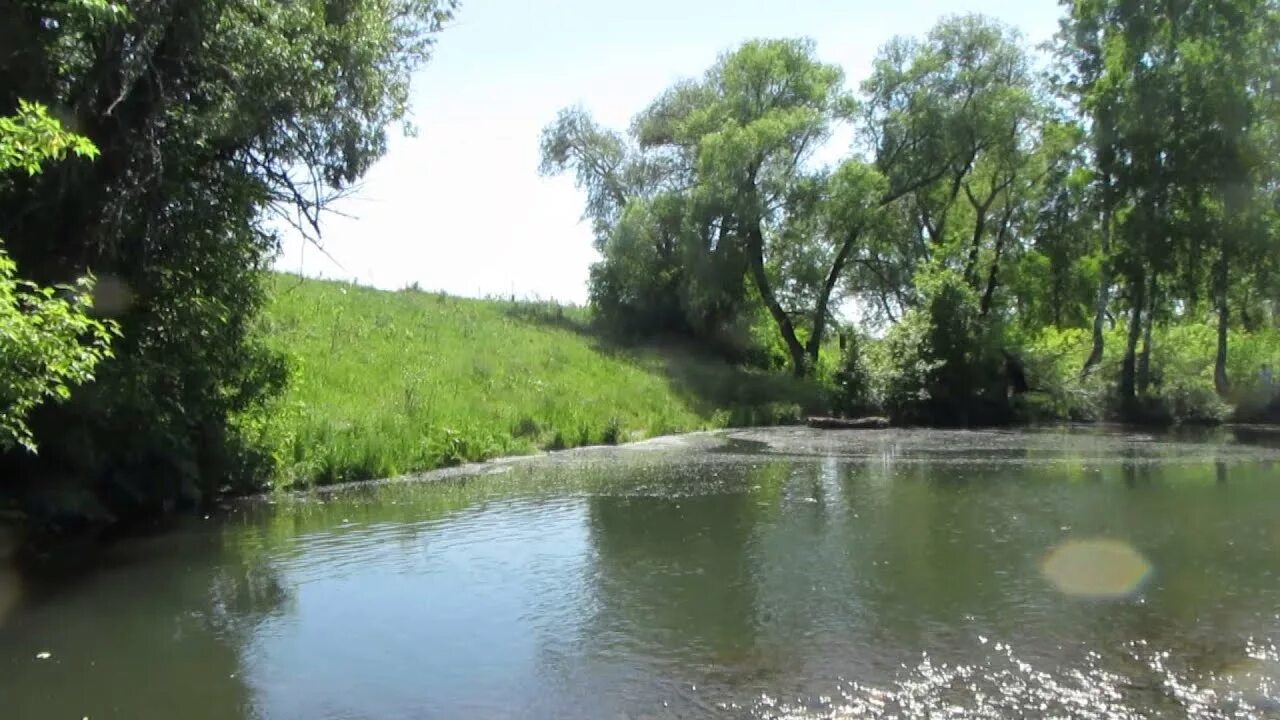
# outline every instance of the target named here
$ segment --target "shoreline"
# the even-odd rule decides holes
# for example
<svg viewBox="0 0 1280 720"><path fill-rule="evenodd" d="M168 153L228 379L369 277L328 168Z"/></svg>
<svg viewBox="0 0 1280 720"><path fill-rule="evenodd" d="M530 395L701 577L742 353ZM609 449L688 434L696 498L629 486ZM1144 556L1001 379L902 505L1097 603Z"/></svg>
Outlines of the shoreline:
<svg viewBox="0 0 1280 720"><path fill-rule="evenodd" d="M1016 431L1091 430L1107 433L1144 431L1170 435L1186 433L1200 434L1216 431L1245 431L1280 437L1280 423L1223 423L1212 425L1155 426L1133 423L1104 421L1100 422L1070 422L1026 423L998 426L946 427L922 425L907 425L871 428L844 427L814 428L803 423L759 426L740 426L675 433L613 444L595 444L555 450L543 450L529 454L496 456L489 459L365 480L349 480L336 483L288 487L249 494L225 496L224 502L269 501L272 497L328 493L397 483L436 482L456 477L480 474L489 469L535 461L620 450L695 438L726 435L731 433L788 429L807 429L824 436L843 433L874 434L896 431Z"/></svg>

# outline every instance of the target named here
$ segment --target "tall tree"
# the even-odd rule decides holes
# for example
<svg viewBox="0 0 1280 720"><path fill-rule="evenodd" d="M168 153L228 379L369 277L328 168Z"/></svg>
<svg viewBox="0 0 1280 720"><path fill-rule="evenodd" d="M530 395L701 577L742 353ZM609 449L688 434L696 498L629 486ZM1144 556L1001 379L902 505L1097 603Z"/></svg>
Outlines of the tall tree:
<svg viewBox="0 0 1280 720"><path fill-rule="evenodd" d="M1089 145L1095 170L1094 183L1087 208L1098 215L1099 239L1099 268L1093 312L1091 351L1082 367L1082 374L1087 374L1102 361L1104 350L1104 327L1113 279L1112 237L1115 213L1118 201L1115 184L1119 156L1116 145L1120 109L1122 104L1121 84L1108 74L1106 56L1115 43L1114 36L1108 30L1105 2L1079 2L1059 0L1068 10L1060 25L1056 48L1059 64L1058 88L1083 119L1089 132Z"/></svg>
<svg viewBox="0 0 1280 720"><path fill-rule="evenodd" d="M815 59L813 43L803 40L751 41L721 58L698 83L681 84L657 100L641 119L640 138L644 146L683 154L693 159L697 174L698 192L718 199L730 211L735 227L735 240L743 249L752 282L787 348L793 372L803 376L811 367L796 322L779 301L776 283L770 276L766 259L772 245L797 218L787 205L797 186L805 182L807 162L830 134L833 125L852 116L853 100L843 87L843 71Z"/></svg>
<svg viewBox="0 0 1280 720"><path fill-rule="evenodd" d="M1149 362L1149 339L1140 357L1135 350L1140 337L1149 338L1154 316L1175 284L1194 294L1205 268L1218 323L1214 378L1219 393L1226 393L1231 268L1246 247L1257 247L1263 235L1257 190L1268 185L1272 164L1263 147L1267 127L1275 122L1276 3L1270 0L1227 0L1213 3L1092 0L1063 3L1069 8L1059 38L1067 92L1088 122L1098 179L1103 257L1113 259L1125 282L1130 319L1120 383L1122 398L1131 403L1143 382ZM1104 265L1095 315L1094 346L1084 370L1096 365L1102 354L1102 317L1107 304L1110 266Z"/></svg>
<svg viewBox="0 0 1280 720"><path fill-rule="evenodd" d="M1030 63L1017 32L978 14L944 19L921 41L898 38L883 47L870 78L864 84L863 144L888 182L882 203L903 202L908 209L888 215L911 226L896 233L907 247L889 255L912 265L896 268L890 275L910 278L916 262L933 259L955 268L982 298L981 305L989 311L998 282L1000 265L1039 180L1035 150L1047 115L1044 98L1030 71Z"/></svg>
<svg viewBox="0 0 1280 720"><path fill-rule="evenodd" d="M30 422L43 451L38 458L9 454L0 458L7 494L43 493L48 477L76 477L85 496L101 501L103 513L118 515L202 501L230 484L261 482L264 457L249 446L235 418L258 405L284 382L285 366L254 333L254 317L264 298L263 278L278 243L270 218L275 214L314 234L326 204L357 180L385 150L387 127L406 117L411 72L429 57L435 33L450 16L452 0L324 0L302 3L263 3L252 0L166 0L133 2L18 0L0 6L0 114L9 114L21 97L44 104L102 152L96 163L60 163L0 191L0 229L21 269L39 283L65 282L90 270L99 277L97 310L117 318L122 332L111 359L99 365L96 381L58 407L41 407Z"/></svg>
<svg viewBox="0 0 1280 720"><path fill-rule="evenodd" d="M1224 396L1230 388L1227 368L1230 316L1229 297L1235 265L1259 251L1265 252L1260 190L1276 181L1276 161L1266 146L1268 128L1280 120L1277 111L1276 66L1280 61L1280 6L1268 0L1226 0L1215 3L1190 3L1180 15L1178 78L1183 105L1176 137L1176 156L1181 162L1181 181L1192 187L1194 200L1210 206L1195 214L1208 220L1202 227L1214 238L1210 286L1218 322L1214 370L1215 387Z"/></svg>
<svg viewBox="0 0 1280 720"><path fill-rule="evenodd" d="M1138 344L1145 322L1151 322L1148 304L1156 300L1152 287L1161 275L1174 271L1171 215L1176 200L1169 154L1180 108L1172 75L1176 53L1176 27L1163 5L1154 1L1095 0L1070 3L1061 35L1069 80L1067 86L1090 123L1099 179L1104 262L1095 314L1093 351L1085 365L1086 372L1102 357L1101 316L1105 309L1110 272L1115 268L1124 279L1130 318L1121 371L1120 394L1123 401L1132 406L1138 390Z"/></svg>

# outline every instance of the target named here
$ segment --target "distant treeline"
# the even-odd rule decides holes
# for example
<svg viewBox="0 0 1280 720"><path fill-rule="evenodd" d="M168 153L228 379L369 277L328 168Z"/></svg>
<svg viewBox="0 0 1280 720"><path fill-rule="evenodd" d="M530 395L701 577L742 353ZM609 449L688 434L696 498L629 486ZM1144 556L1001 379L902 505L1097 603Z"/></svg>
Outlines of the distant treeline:
<svg viewBox="0 0 1280 720"><path fill-rule="evenodd" d="M1280 5L1272 0L1176 2L1099 0L1067 3L1055 42L1037 58L1014 29L979 15L945 18L921 38L892 38L879 51L870 75L855 93L846 87L843 69L820 61L806 40L753 40L722 56L702 77L676 83L640 112L625 133L599 127L582 108L568 108L543 132L543 172L576 175L603 259L591 269L591 298L603 325L624 337L680 333L757 362L786 364L797 376L839 371L849 407L879 407L918 422L991 422L1017 416L1018 394L1045 393L1039 410L1058 416L1114 416L1142 420L1217 419L1227 412L1220 399L1257 414L1275 397L1266 366L1280 364L1280 95ZM852 127L856 141L836 166L818 166L812 156L840 126ZM1210 329L1190 344L1160 348L1183 325ZM837 326L845 335L843 356L828 338ZM841 308L859 319L842 324Z"/></svg>

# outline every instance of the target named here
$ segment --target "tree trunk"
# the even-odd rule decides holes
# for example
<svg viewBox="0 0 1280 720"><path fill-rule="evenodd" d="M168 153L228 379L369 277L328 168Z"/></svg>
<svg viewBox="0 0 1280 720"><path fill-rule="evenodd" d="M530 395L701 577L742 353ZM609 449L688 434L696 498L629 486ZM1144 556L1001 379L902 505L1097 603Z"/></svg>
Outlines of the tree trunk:
<svg viewBox="0 0 1280 720"><path fill-rule="evenodd" d="M1220 396L1226 396L1231 389L1227 373L1229 316L1228 291L1229 268L1225 238L1215 270L1215 302L1218 316L1217 329L1217 343L1214 372L1215 389Z"/></svg>
<svg viewBox="0 0 1280 720"><path fill-rule="evenodd" d="M980 313L982 317L986 317L991 309L994 295L998 282L998 274L1004 245L1008 235L1008 228L1012 218L1014 206L1010 204L1001 219L1001 225L996 237L993 260L988 275L980 306Z"/></svg>
<svg viewBox="0 0 1280 720"><path fill-rule="evenodd" d="M1104 338L1103 327L1109 298L1110 272L1109 260L1111 240L1111 218L1110 175L1103 174L1103 200L1101 236L1101 245L1102 259L1100 267L1092 333L1092 349L1081 371L1082 376L1086 375L1102 362L1104 350Z"/></svg>
<svg viewBox="0 0 1280 720"><path fill-rule="evenodd" d="M855 231L847 235L830 268L814 309L812 332L808 340L808 368L817 367L821 345L825 332L827 319L829 315L828 307L831 296L847 262L858 237L859 233Z"/></svg>
<svg viewBox="0 0 1280 720"><path fill-rule="evenodd" d="M1145 304L1145 279L1141 271L1130 283L1131 314L1125 350L1122 363L1120 385L1120 399L1126 411L1132 410L1136 400L1136 350L1142 329L1142 317Z"/></svg>
<svg viewBox="0 0 1280 720"><path fill-rule="evenodd" d="M748 246L748 259L753 279L762 299L775 322L791 356L793 374L798 377L805 377L808 372L805 349L798 339L792 321L777 300L770 283L764 266L763 233L758 220L747 224L746 238Z"/></svg>
<svg viewBox="0 0 1280 720"><path fill-rule="evenodd" d="M1152 276L1148 293L1148 304L1142 343L1142 349L1138 359L1136 385L1139 393L1146 393L1149 389L1151 377L1151 361L1152 337L1155 309L1157 303L1158 289L1158 276Z"/></svg>
<svg viewBox="0 0 1280 720"><path fill-rule="evenodd" d="M977 268L981 247L982 237L985 231L987 207L974 208L977 215L969 252L965 265L963 278L972 286L977 284Z"/></svg>

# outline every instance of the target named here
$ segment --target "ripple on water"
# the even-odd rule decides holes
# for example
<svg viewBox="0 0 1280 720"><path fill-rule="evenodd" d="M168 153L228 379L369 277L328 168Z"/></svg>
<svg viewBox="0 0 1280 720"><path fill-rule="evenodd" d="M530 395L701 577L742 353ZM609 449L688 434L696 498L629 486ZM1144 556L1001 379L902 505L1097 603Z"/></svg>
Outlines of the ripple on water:
<svg viewBox="0 0 1280 720"><path fill-rule="evenodd" d="M1249 644L1246 661L1221 673L1193 679L1169 667L1169 652L1152 652L1142 642L1129 643L1126 651L1143 672L1140 678L1103 669L1101 656L1090 652L1083 668L1049 670L1037 668L1019 658L1010 646L996 643L995 652L979 665L935 663L926 654L916 666L904 667L893 683L880 687L853 682L843 683L835 693L808 701L789 701L764 694L748 707L722 703L720 709L760 720L816 720L936 718L979 719L1029 718L1064 718L1076 720L1151 720L1183 717L1198 720L1263 720L1280 714L1280 664L1275 646Z"/></svg>
<svg viewBox="0 0 1280 720"><path fill-rule="evenodd" d="M296 582L337 579L351 573L425 573L433 569L433 562L455 561L460 554L475 563L507 561L504 549L534 544L547 534L547 528L575 522L577 499L570 497L551 499L516 498L485 503L444 516L413 522L396 521L365 523L346 521L331 527L297 536L293 542L277 550L273 560Z"/></svg>

